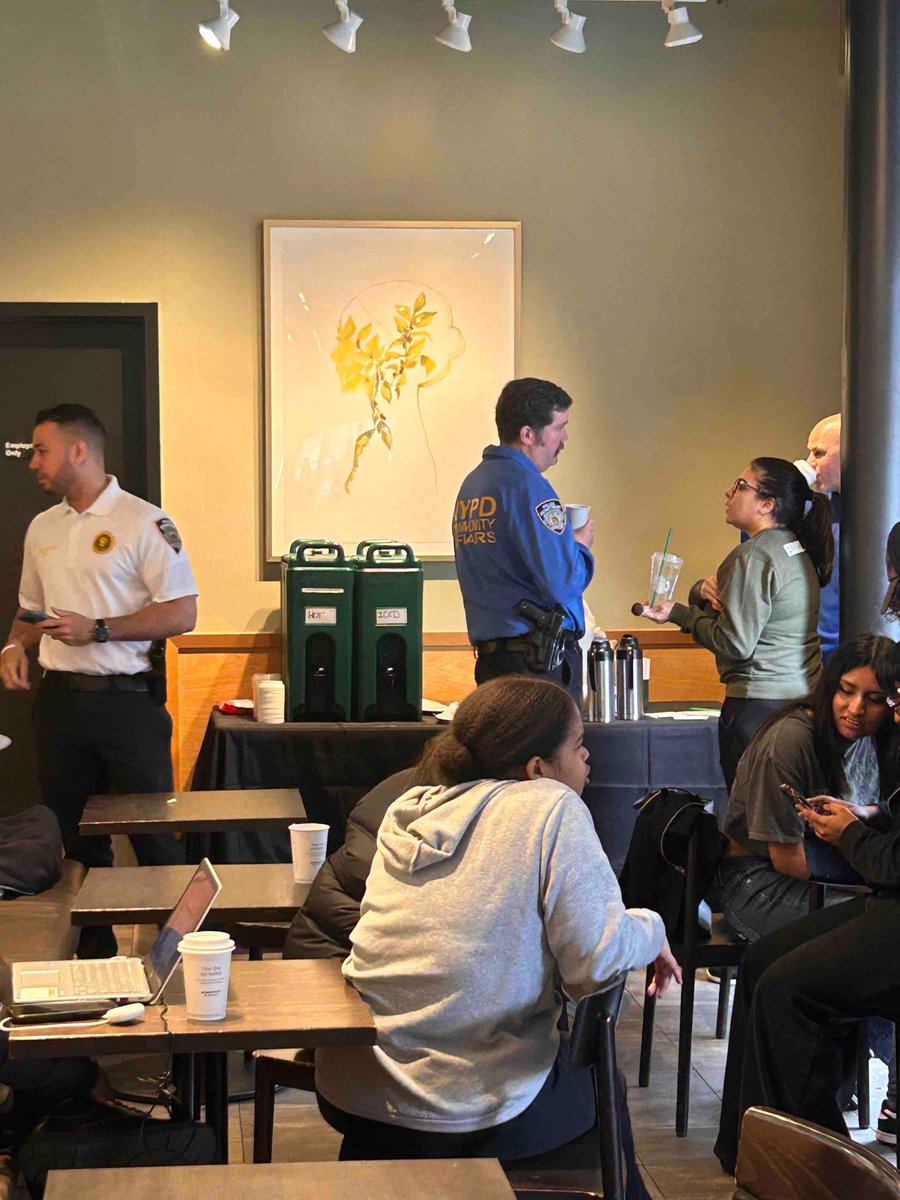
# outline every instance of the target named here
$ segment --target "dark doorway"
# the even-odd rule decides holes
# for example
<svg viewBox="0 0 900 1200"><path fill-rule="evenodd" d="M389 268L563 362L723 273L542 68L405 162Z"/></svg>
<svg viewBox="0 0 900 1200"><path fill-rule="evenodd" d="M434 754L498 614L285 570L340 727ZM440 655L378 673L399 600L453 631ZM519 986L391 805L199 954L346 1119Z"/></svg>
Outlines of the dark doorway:
<svg viewBox="0 0 900 1200"><path fill-rule="evenodd" d="M158 504L160 500L158 353L158 313L156 304L0 304L0 417L2 453L0 460L0 626L3 639L16 609L24 535L32 517L55 502L40 490L28 469L35 411L63 402L83 403L96 411L108 430L107 468L127 490ZM30 720L31 693L12 693L0 688L0 732L12 738L12 745L0 752L0 812L14 811L38 799L36 768ZM32 694L38 675L32 666Z"/></svg>

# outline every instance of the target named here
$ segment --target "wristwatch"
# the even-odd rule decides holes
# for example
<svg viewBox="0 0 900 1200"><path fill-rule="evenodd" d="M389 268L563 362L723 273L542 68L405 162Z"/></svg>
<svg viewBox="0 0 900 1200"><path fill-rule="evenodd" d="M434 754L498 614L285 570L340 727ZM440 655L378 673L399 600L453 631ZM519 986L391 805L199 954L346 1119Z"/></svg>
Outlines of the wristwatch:
<svg viewBox="0 0 900 1200"><path fill-rule="evenodd" d="M105 619L96 619L92 635L92 640L97 643L105 643L109 641L110 637L110 632Z"/></svg>

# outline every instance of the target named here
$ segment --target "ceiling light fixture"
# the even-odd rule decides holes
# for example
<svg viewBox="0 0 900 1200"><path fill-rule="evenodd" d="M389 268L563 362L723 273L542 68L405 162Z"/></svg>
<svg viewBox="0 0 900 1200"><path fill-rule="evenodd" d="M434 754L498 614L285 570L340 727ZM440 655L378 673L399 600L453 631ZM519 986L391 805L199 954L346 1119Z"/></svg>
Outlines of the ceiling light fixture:
<svg viewBox="0 0 900 1200"><path fill-rule="evenodd" d="M340 17L339 21L323 28L324 35L336 47L347 53L353 53L356 49L356 32L365 19L350 10L349 5L342 0L335 0Z"/></svg>
<svg viewBox="0 0 900 1200"><path fill-rule="evenodd" d="M554 9L562 16L562 24L552 35L550 39L553 44L562 49L574 53L584 53L586 48L583 29L586 20L585 16L570 12L564 0L554 0Z"/></svg>
<svg viewBox="0 0 900 1200"><path fill-rule="evenodd" d="M662 0L662 7L668 18L669 28L665 42L665 46L669 48L692 44L702 39L703 35L691 22L686 7L673 8L673 0Z"/></svg>
<svg viewBox="0 0 900 1200"><path fill-rule="evenodd" d="M435 40L442 45L461 52L469 52L472 48L468 27L472 16L457 11L452 0L442 0L442 6L447 16L449 23L439 34L435 35Z"/></svg>
<svg viewBox="0 0 900 1200"><path fill-rule="evenodd" d="M204 41L213 49L229 51L231 31L240 18L238 14L229 7L229 0L219 0L219 17L209 22L201 23L198 27L199 32Z"/></svg>

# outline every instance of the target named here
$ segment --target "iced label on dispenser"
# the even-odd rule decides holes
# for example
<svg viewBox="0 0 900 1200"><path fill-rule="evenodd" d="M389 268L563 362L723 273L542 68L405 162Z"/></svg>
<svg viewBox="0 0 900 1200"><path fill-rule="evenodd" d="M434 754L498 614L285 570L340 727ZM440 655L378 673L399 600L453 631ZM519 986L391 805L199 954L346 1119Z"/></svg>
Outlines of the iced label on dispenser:
<svg viewBox="0 0 900 1200"><path fill-rule="evenodd" d="M389 607L376 608L376 627L391 626L405 626L408 622L408 612L407 608Z"/></svg>
<svg viewBox="0 0 900 1200"><path fill-rule="evenodd" d="M334 607L306 607L305 612L305 625L335 626L337 623L337 609Z"/></svg>

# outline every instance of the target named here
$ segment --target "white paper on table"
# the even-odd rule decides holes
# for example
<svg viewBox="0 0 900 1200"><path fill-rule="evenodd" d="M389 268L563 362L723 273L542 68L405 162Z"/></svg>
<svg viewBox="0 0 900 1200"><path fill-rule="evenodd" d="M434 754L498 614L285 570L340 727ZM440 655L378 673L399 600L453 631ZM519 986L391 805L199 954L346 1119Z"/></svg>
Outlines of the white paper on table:
<svg viewBox="0 0 900 1200"><path fill-rule="evenodd" d="M644 713L646 716L652 719L667 718L678 720L709 720L714 716L718 717L718 712L704 711L657 711Z"/></svg>

